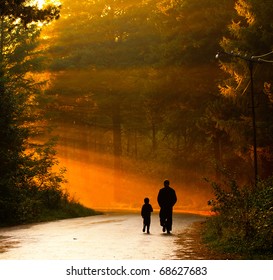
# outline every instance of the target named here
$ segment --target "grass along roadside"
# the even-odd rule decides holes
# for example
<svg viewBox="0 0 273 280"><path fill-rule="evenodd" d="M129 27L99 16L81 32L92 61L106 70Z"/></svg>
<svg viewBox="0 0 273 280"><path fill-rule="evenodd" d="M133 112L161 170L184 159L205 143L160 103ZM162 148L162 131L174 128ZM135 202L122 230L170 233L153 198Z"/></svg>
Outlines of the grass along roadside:
<svg viewBox="0 0 273 280"><path fill-rule="evenodd" d="M177 259L186 260L273 260L273 253L269 253L265 254L260 252L238 252L238 248L235 248L232 244L224 243L219 240L211 235L210 225L210 218L208 218L206 222L196 222L192 224L192 226L180 234L178 240L176 241L179 248L176 253Z"/></svg>
<svg viewBox="0 0 273 280"><path fill-rule="evenodd" d="M238 255L223 252L214 248L204 241L204 230L206 222L194 222L191 227L187 229L183 232L179 234L177 242L178 248L179 248L176 253L177 259L186 260L213 260L240 259Z"/></svg>
<svg viewBox="0 0 273 280"><path fill-rule="evenodd" d="M32 211L28 209L24 215L24 219L19 219L15 222L5 223L0 223L0 227L4 227L21 225L28 224L53 221L58 220L73 218L84 217L90 216L99 215L103 214L103 212L92 209L85 206L78 202L73 199L62 199L62 200L57 207L42 207L31 209Z"/></svg>
<svg viewBox="0 0 273 280"><path fill-rule="evenodd" d="M229 232L230 238L228 239L221 237L217 231L217 227L214 222L212 218L208 218L207 222L201 225L198 231L202 242L204 246L206 246L211 253L216 255L220 253L222 256L226 255L229 259L248 260L273 260L273 252L260 250L254 250L248 249L247 245L248 243L243 241L239 242L234 237L232 231Z"/></svg>

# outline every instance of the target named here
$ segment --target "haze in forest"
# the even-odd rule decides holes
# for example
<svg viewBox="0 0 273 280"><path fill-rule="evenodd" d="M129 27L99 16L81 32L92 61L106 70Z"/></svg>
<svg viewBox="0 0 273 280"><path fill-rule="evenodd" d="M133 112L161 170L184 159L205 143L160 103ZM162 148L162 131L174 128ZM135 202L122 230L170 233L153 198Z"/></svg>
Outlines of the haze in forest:
<svg viewBox="0 0 273 280"><path fill-rule="evenodd" d="M144 198L148 196L154 209L158 210L157 195L165 179L169 179L171 187L176 190L178 201L175 205L174 211L213 214L204 224L205 236L221 249L252 259L261 254L262 259L272 257L273 135L273 28L272 24L273 3L265 0L98 0L24 1L0 0L0 227L10 226L101 214L102 209L140 211Z"/></svg>
<svg viewBox="0 0 273 280"><path fill-rule="evenodd" d="M203 178L220 179L219 169L232 170L232 174L244 183L252 179L252 161L250 136L240 138L239 125L230 101L223 101L219 89L219 82L227 77L221 70L215 56L224 37L228 35L232 20L238 20L233 1L208 0L204 1L178 1L164 0L146 1L130 0L80 1L62 0L61 18L45 27L41 37L41 45L49 59L49 70L45 75L49 78L42 106L45 106L49 123L53 128L51 135L57 135L59 139L57 148L60 165L67 167L68 191L87 206L103 208L139 208L146 196L150 197L151 203L157 206L156 197L164 179L168 178L178 194L177 210L189 211L198 210L207 210L207 200L212 197L212 189ZM250 114L245 106L244 111L246 121ZM235 123L228 123L229 119L233 119Z"/></svg>

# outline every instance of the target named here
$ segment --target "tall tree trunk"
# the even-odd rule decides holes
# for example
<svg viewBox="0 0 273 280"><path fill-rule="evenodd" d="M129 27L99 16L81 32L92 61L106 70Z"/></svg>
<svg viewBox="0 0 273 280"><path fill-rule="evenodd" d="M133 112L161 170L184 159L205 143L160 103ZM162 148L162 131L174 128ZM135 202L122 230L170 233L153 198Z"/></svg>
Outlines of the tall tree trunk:
<svg viewBox="0 0 273 280"><path fill-rule="evenodd" d="M0 90L1 98L5 90L4 83L4 78L3 61L3 57L4 39L4 21L3 16L1 16L0 21Z"/></svg>
<svg viewBox="0 0 273 280"><path fill-rule="evenodd" d="M116 202L121 202L123 197L122 196L123 191L125 186L124 187L122 176L122 157L121 159L122 153L122 140L121 133L122 135L121 121L120 104L115 104L113 105L112 114L113 133L114 165L114 198Z"/></svg>
<svg viewBox="0 0 273 280"><path fill-rule="evenodd" d="M134 155L136 159L138 156L138 144L137 135L137 131L135 128L134 133Z"/></svg>
<svg viewBox="0 0 273 280"><path fill-rule="evenodd" d="M6 123L5 118L6 120L5 111L5 88L4 77L3 56L4 36L4 21L3 16L1 16L0 21L0 133L1 149L3 148L3 145L5 138L6 129L5 125ZM5 152L1 150L0 152L0 176L4 175L6 171L4 167L5 157Z"/></svg>
<svg viewBox="0 0 273 280"><path fill-rule="evenodd" d="M156 154L157 146L156 132L157 134L156 130L156 126L153 122L152 127L152 152L154 156Z"/></svg>
<svg viewBox="0 0 273 280"><path fill-rule="evenodd" d="M122 148L121 131L122 131L121 126L121 119L120 110L120 106L121 105L117 104L115 105L114 105L112 114L113 132L113 140L114 156L116 157L120 157L122 154Z"/></svg>

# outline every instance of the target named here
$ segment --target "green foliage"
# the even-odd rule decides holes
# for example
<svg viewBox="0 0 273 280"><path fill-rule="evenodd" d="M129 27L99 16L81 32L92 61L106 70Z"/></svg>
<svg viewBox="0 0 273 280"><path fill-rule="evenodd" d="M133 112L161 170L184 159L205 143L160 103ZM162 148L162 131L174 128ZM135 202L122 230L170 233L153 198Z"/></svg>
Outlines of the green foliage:
<svg viewBox="0 0 273 280"><path fill-rule="evenodd" d="M251 104L250 69L249 61L236 57L221 56L220 68L227 74L227 78L223 79L220 86L220 92L225 98L230 99L234 103L233 110L235 112L234 117L231 123L220 117L218 122L221 122L223 129L227 132L236 153L242 160L250 165L253 160L253 138L252 134L253 128L251 120L254 116L250 108L254 106L257 134L257 149L260 178L266 178L272 175L273 171L272 144L272 103L270 98L272 90L273 77L272 72L273 65L272 60L272 55L266 55L272 51L273 29L270 18L273 11L273 6L272 2L255 0L240 0L235 3L236 16L228 27L230 33L223 37L220 44L224 51L238 53L247 57L258 56L262 55L265 61L253 62L253 84L254 104Z"/></svg>
<svg viewBox="0 0 273 280"><path fill-rule="evenodd" d="M41 56L37 49L37 39L40 33L40 27L33 23L28 25L27 29L25 25L33 21L46 21L55 18L57 9L50 8L43 10L39 10L35 7L25 5L27 1L1 1L0 26L0 225L8 225L38 221L55 217L58 211L63 212L59 217L68 217L93 213L82 206L76 204L62 188L62 184L66 182L64 175L65 170L57 168L58 163L54 146L54 141L45 142L34 140L36 135L47 129L43 122L43 116L37 106L37 97L41 92L41 85L35 81L31 72L39 71L42 61Z"/></svg>
<svg viewBox="0 0 273 280"><path fill-rule="evenodd" d="M273 203L272 199L273 195L273 176L265 180L259 180L256 186L247 186L239 187L235 181L231 181L223 185L213 182L211 183L215 194L215 201L211 201L212 210L216 215L212 217L208 220L206 227L206 237L209 242L225 250L248 255L265 254L272 252L273 246Z"/></svg>
<svg viewBox="0 0 273 280"><path fill-rule="evenodd" d="M227 51L239 51L250 55L261 54L272 49L272 30L271 17L273 6L269 1L254 1L180 0L134 1L130 0L76 1L63 0L62 16L60 20L50 26L42 40L48 47L48 55L52 60L51 68L53 79L48 93L54 102L41 106L50 110L56 125L65 124L73 133L66 131L63 144L99 152L123 156L145 161L147 165L152 161L168 166L168 171L178 168L183 177L190 166L196 175L201 177L200 172L213 173L215 166L231 168L236 171L241 180L248 180L252 172L253 150L251 111L249 107L249 73L247 65L242 61L228 59L220 64L225 73L220 73L214 59L221 39L221 47ZM255 98L257 117L257 128L259 175L263 178L272 175L273 165L272 154L272 66L257 65L254 70ZM222 79L219 93L216 84ZM75 135L74 130L81 132Z"/></svg>
<svg viewBox="0 0 273 280"><path fill-rule="evenodd" d="M168 55L164 55L165 63L193 65L200 65L204 63L210 63L219 47L219 42L223 35L225 35L227 31L227 24L233 15L233 1L223 1L207 0L203 1L193 0L180 0L176 1L168 0L163 1L158 1L159 13L157 24L161 27L163 40L162 46L159 47L161 52Z"/></svg>
<svg viewBox="0 0 273 280"><path fill-rule="evenodd" d="M220 75L213 59L218 48L218 43L233 12L233 5L228 1L207 0L203 1L160 1L105 0L101 1L72 1L63 0L62 17L45 30L45 41L48 45L48 55L52 57L51 71L55 75L48 93L54 100L50 113L58 117L51 120L57 125L64 122L70 127L72 123L80 130L89 131L88 138L79 140L75 134L70 142L63 145L80 145L85 141L87 147L98 152L108 152L118 156L132 157L137 160L160 162L168 165L169 169L191 167L196 171L213 168L209 163L213 157L210 140L198 124L208 101L215 97L211 94L217 90L214 80Z"/></svg>

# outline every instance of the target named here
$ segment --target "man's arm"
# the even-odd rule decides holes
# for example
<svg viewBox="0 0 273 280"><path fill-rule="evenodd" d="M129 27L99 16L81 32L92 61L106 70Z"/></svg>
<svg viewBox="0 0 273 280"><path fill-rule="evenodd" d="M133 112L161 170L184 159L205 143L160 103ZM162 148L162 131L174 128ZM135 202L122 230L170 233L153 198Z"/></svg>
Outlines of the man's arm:
<svg viewBox="0 0 273 280"><path fill-rule="evenodd" d="M160 207L162 207L162 194L161 189L158 194L157 201Z"/></svg>
<svg viewBox="0 0 273 280"><path fill-rule="evenodd" d="M177 200L176 192L173 190L173 206L176 204Z"/></svg>

